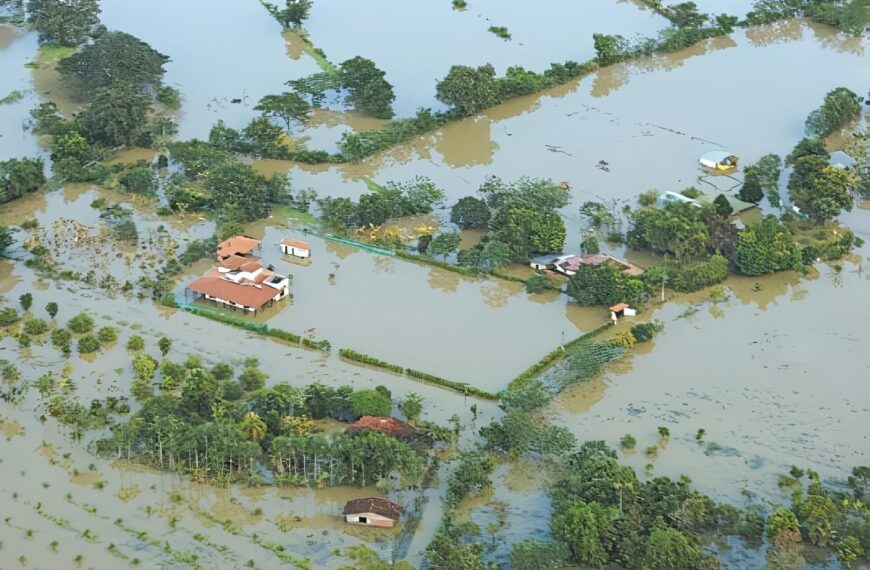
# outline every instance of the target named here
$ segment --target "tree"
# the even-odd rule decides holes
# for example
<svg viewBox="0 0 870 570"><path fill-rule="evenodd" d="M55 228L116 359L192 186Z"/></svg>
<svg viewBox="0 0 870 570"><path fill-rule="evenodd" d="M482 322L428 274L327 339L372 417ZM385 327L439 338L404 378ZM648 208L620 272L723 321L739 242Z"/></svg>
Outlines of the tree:
<svg viewBox="0 0 870 570"><path fill-rule="evenodd" d="M13 158L5 161L0 161L0 203L4 203L40 189L45 184L44 165L43 159L17 159Z"/></svg>
<svg viewBox="0 0 870 570"><path fill-rule="evenodd" d="M808 156L818 156L827 159L829 155L824 145L824 141L819 137L814 136L801 139L786 158L786 166L794 166L799 159Z"/></svg>
<svg viewBox="0 0 870 570"><path fill-rule="evenodd" d="M264 387L266 379L268 379L268 375L255 366L246 366L238 377L238 381L246 391L253 391L258 390Z"/></svg>
<svg viewBox="0 0 870 570"><path fill-rule="evenodd" d="M707 226L703 219L703 209L687 203L674 203L667 204L661 208L642 208L631 215L632 226L625 237L629 246L636 249L651 249L675 254L679 259L698 257L705 253L711 243Z"/></svg>
<svg viewBox="0 0 870 570"><path fill-rule="evenodd" d="M594 47L596 54L596 59L600 66L607 66L625 59L629 51L629 42L624 37L617 35L593 34Z"/></svg>
<svg viewBox="0 0 870 570"><path fill-rule="evenodd" d="M98 351L100 347L100 344L98 340L94 335L90 334L86 334L79 339L78 344L78 352L81 354L93 353Z"/></svg>
<svg viewBox="0 0 870 570"><path fill-rule="evenodd" d="M450 221L463 229L470 228L486 228L491 218L491 213L485 201L471 196L466 196L458 200L451 209Z"/></svg>
<svg viewBox="0 0 870 570"><path fill-rule="evenodd" d="M612 225L616 222L616 218L612 212L603 204L599 202L587 201L580 207L579 211L580 215L588 220L591 227L598 229Z"/></svg>
<svg viewBox="0 0 870 570"><path fill-rule="evenodd" d="M166 337L161 337L158 342L158 347L160 351L162 356L166 356L170 350L172 345L172 340Z"/></svg>
<svg viewBox="0 0 870 570"><path fill-rule="evenodd" d="M390 416L392 409L392 403L389 397L376 390L366 389L353 392L350 397L351 410L355 416Z"/></svg>
<svg viewBox="0 0 870 570"><path fill-rule="evenodd" d="M804 211L817 223L823 223L840 214L842 210L851 211L860 180L855 174L848 170L828 165L823 168L813 181L807 194L801 197L804 207Z"/></svg>
<svg viewBox="0 0 870 570"><path fill-rule="evenodd" d="M41 41L54 43L69 47L75 47L84 42L88 35L92 33L99 23L100 8L97 0L29 0L27 4L28 22L32 23L39 34Z"/></svg>
<svg viewBox="0 0 870 570"><path fill-rule="evenodd" d="M495 70L492 65L489 64L475 68L461 65L452 66L446 77L436 84L436 98L452 108L460 117L469 116L483 109L493 106L499 102L498 85L495 79Z"/></svg>
<svg viewBox="0 0 870 570"><path fill-rule="evenodd" d="M60 61L57 67L60 74L76 78L86 91L93 92L102 87L111 87L128 86L138 91L149 87L154 88L159 86L165 71L163 67L169 60L168 56L156 51L143 41L129 34L113 31L102 34L80 51Z"/></svg>
<svg viewBox="0 0 870 570"><path fill-rule="evenodd" d="M273 4L260 0L265 9L287 30L292 26L301 26L302 22L307 19L311 8L313 4L313 0L285 0L285 8L280 8Z"/></svg>
<svg viewBox="0 0 870 570"><path fill-rule="evenodd" d="M138 93L135 88L123 85L98 90L91 105L79 115L82 132L91 142L113 147L144 142L142 138L147 130L147 117L150 107L150 102L148 98Z"/></svg>
<svg viewBox="0 0 870 570"><path fill-rule="evenodd" d="M795 533L799 531L799 523L797 518L792 511L784 507L777 507L773 513L767 519L767 537L772 540L782 533L794 532Z"/></svg>
<svg viewBox="0 0 870 570"><path fill-rule="evenodd" d="M258 442L262 440L267 433L267 427L265 422L259 417L257 413L253 411L249 411L245 415L239 425L239 430L243 438L249 441Z"/></svg>
<svg viewBox="0 0 870 570"><path fill-rule="evenodd" d="M749 226L739 234L738 239L736 264L740 273L747 275L760 275L773 272L798 269L801 265L801 258L800 251L791 234L787 228L779 223L774 216L768 215L760 223Z"/></svg>
<svg viewBox="0 0 870 570"><path fill-rule="evenodd" d="M733 208L727 198L722 192L713 200L713 206L717 214L723 218L727 218L733 212Z"/></svg>
<svg viewBox="0 0 870 570"><path fill-rule="evenodd" d="M457 250L460 242L460 237L458 233L454 232L448 232L439 234L433 238L428 247L427 251L430 256L442 256L445 258L449 255Z"/></svg>
<svg viewBox="0 0 870 570"><path fill-rule="evenodd" d="M601 568L608 562L607 547L607 535L613 531L605 511L598 502L587 503L575 497L566 504L560 504L559 512L555 513L550 524L554 538L567 545L573 560L585 566L596 568Z"/></svg>
<svg viewBox="0 0 870 570"><path fill-rule="evenodd" d="M564 568L567 555L563 546L559 543L546 543L528 539L513 545L510 556L510 567L527 570L556 570Z"/></svg>
<svg viewBox="0 0 870 570"><path fill-rule="evenodd" d="M385 73L377 68L372 60L357 56L341 63L339 69L341 88L348 90L348 98L357 109L373 117L384 119L389 119L393 117L392 103L395 99L392 85L384 79Z"/></svg>
<svg viewBox="0 0 870 570"><path fill-rule="evenodd" d="M14 244L14 239L12 235L12 230L5 226L0 225L0 255L3 255L8 249L8 248Z"/></svg>
<svg viewBox="0 0 870 570"><path fill-rule="evenodd" d="M653 569L686 570L694 570L699 567L703 556L699 547L680 531L660 523L649 536L643 558L643 567Z"/></svg>
<svg viewBox="0 0 870 570"><path fill-rule="evenodd" d="M261 98L254 109L263 113L264 115L278 119L284 123L286 132L291 132L291 126L294 122L305 123L308 113L311 109L310 104L295 92L284 92L277 95L267 95Z"/></svg>
<svg viewBox="0 0 870 570"><path fill-rule="evenodd" d="M211 195L212 201L221 211L227 219L243 223L267 217L271 209L271 204L274 189L264 177L257 174L249 165L234 161L217 164L206 179L205 186Z"/></svg>
<svg viewBox="0 0 870 570"><path fill-rule="evenodd" d="M147 196L152 196L156 194L158 186L156 178L151 168L147 166L138 166L130 169L124 172L119 178L119 184L127 191L136 194Z"/></svg>
<svg viewBox="0 0 870 570"><path fill-rule="evenodd" d="M509 247L512 259L516 261L525 261L532 255L544 253L560 252L564 246L566 232L563 219L557 212L550 210L540 210L517 206L506 206L498 209L490 224L493 238L505 244Z"/></svg>
<svg viewBox="0 0 870 570"><path fill-rule="evenodd" d="M415 423L419 418L423 408L423 398L418 394L412 392L407 395L398 405L399 410L404 414L410 423Z"/></svg>
<svg viewBox="0 0 870 570"><path fill-rule="evenodd" d="M738 193L738 198L744 202L759 203L764 196L759 174L756 168L752 166L746 166L743 171L744 175L744 181Z"/></svg>
<svg viewBox="0 0 870 570"><path fill-rule="evenodd" d="M46 312L49 314L50 318L54 319L58 312L58 304L55 302L49 302L45 308Z"/></svg>
<svg viewBox="0 0 870 570"><path fill-rule="evenodd" d="M679 28L699 28L703 26L709 18L708 14L699 13L697 5L694 2L688 1L668 6L666 9L666 16L673 24Z"/></svg>
<svg viewBox="0 0 870 570"><path fill-rule="evenodd" d="M433 570L481 570L483 566L483 545L476 542L469 543L461 540L457 532L450 528L440 528L426 550L426 557L427 567Z"/></svg>
<svg viewBox="0 0 870 570"><path fill-rule="evenodd" d="M357 223L357 206L348 197L332 198L328 197L318 201L321 211L322 219L331 225L340 228L346 229L355 227Z"/></svg>
<svg viewBox="0 0 870 570"><path fill-rule="evenodd" d="M810 135L823 137L840 130L850 123L860 118L862 114L861 98L845 87L838 87L827 93L821 107L811 112L806 121L806 132Z"/></svg>
<svg viewBox="0 0 870 570"><path fill-rule="evenodd" d="M22 308L25 312L29 310L32 305L33 298L31 293L26 293L19 296L19 301Z"/></svg>
<svg viewBox="0 0 870 570"><path fill-rule="evenodd" d="M628 275L619 268L609 264L599 265L581 265L575 274L569 280L566 293L573 298L582 306L603 305L609 306L618 303L624 302L636 307L642 303L644 292L644 284L639 278Z"/></svg>

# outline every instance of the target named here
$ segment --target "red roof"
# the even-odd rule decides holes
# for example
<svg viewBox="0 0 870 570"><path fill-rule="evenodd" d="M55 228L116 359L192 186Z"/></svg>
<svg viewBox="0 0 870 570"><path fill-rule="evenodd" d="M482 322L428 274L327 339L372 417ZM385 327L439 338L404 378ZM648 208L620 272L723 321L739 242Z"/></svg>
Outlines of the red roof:
<svg viewBox="0 0 870 570"><path fill-rule="evenodd" d="M261 241L245 236L234 236L225 240L218 244L217 251L218 260L234 255L244 255L249 253L255 248L260 245Z"/></svg>
<svg viewBox="0 0 870 570"><path fill-rule="evenodd" d="M610 311L616 312L620 312L630 307L628 304L624 303L620 303L610 307Z"/></svg>
<svg viewBox="0 0 870 570"><path fill-rule="evenodd" d="M375 430L398 439L408 439L414 436L415 432L414 428L407 423L403 421L393 417L362 416L361 418L349 426L346 431L350 436L365 430Z"/></svg>
<svg viewBox="0 0 870 570"><path fill-rule="evenodd" d="M257 309L261 307L278 294L277 290L269 286L248 284L237 284L222 278L204 276L189 284L187 288L198 293L211 296L224 301L230 301L243 306Z"/></svg>
<svg viewBox="0 0 870 570"><path fill-rule="evenodd" d="M260 258L255 256L233 254L219 260L220 265L225 268L234 270L240 268L246 264L252 262L258 262Z"/></svg>
<svg viewBox="0 0 870 570"><path fill-rule="evenodd" d="M300 249L310 250L310 245L306 242L301 240L290 238L283 238L280 243L280 244L295 248Z"/></svg>
<svg viewBox="0 0 870 570"><path fill-rule="evenodd" d="M399 506L386 499L374 497L356 499L346 502L342 515L352 515L357 514L372 513L395 520L399 519L401 511Z"/></svg>

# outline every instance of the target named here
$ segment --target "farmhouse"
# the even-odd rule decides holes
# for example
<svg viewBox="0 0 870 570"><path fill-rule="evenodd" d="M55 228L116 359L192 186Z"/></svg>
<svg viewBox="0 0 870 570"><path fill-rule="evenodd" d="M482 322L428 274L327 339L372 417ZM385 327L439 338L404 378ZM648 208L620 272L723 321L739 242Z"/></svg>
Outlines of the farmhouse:
<svg viewBox="0 0 870 570"><path fill-rule="evenodd" d="M401 510L399 506L386 499L374 497L356 499L347 502L342 513L347 523L365 525L384 528L393 528L398 521L400 517Z"/></svg>
<svg viewBox="0 0 870 570"><path fill-rule="evenodd" d="M354 435L366 430L375 430L397 439L411 439L415 434L414 428L407 423L403 421L393 417L362 416L361 418L349 426L346 430L347 435Z"/></svg>
<svg viewBox="0 0 870 570"><path fill-rule="evenodd" d="M187 289L218 305L255 313L260 309L287 297L289 293L289 277L275 272L271 266L265 268L257 257L250 254L261 243L257 240L243 236L235 236L219 244L217 251L217 264L210 269L201 277L187 286Z"/></svg>
<svg viewBox="0 0 870 570"><path fill-rule="evenodd" d="M606 264L615 266L623 270L623 272L633 276L641 275L643 273L643 269L633 264L606 254L598 254L588 255L580 258L580 263L584 265L599 265Z"/></svg>
<svg viewBox="0 0 870 570"><path fill-rule="evenodd" d="M301 240L289 238L283 238L279 244L279 246L283 254L301 258L309 258L311 254L310 251L310 245L306 242Z"/></svg>

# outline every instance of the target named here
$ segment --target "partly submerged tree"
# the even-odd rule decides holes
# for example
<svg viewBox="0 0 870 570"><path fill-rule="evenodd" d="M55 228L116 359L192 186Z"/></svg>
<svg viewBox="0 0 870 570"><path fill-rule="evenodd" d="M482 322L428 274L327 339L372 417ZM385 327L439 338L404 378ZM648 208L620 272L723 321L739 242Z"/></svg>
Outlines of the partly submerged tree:
<svg viewBox="0 0 870 570"><path fill-rule="evenodd" d="M495 78L495 70L492 65L488 64L475 68L462 65L453 65L446 77L436 84L436 98L450 107L460 116L469 116L483 109L493 106L499 102L499 95L498 84Z"/></svg>
<svg viewBox="0 0 870 570"><path fill-rule="evenodd" d="M97 0L27 0L27 21L32 24L39 34L41 41L53 43L69 47L74 47L83 43L99 24L99 18L100 8Z"/></svg>
<svg viewBox="0 0 870 570"><path fill-rule="evenodd" d="M307 19L311 8L313 4L313 0L285 0L284 4L284 8L279 8L277 5L261 0L261 3L266 9L284 28L288 29L294 26L301 26L302 22Z"/></svg>
<svg viewBox="0 0 870 570"><path fill-rule="evenodd" d="M138 90L155 89L160 85L165 71L163 66L169 61L169 57L155 50L144 41L124 32L112 31L101 35L77 53L60 61L57 68L61 74L78 79L84 91L94 91L102 87L126 85Z"/></svg>
<svg viewBox="0 0 870 570"><path fill-rule="evenodd" d="M806 121L806 131L810 135L823 137L838 131L861 117L862 111L860 97L850 90L844 87L839 87L827 93L821 107L811 112Z"/></svg>
<svg viewBox="0 0 870 570"><path fill-rule="evenodd" d="M385 73L376 67L373 61L357 56L341 63L339 70L341 88L348 90L348 100L360 111L375 118L388 119L393 117L392 103L395 99L392 85L384 79Z"/></svg>
<svg viewBox="0 0 870 570"><path fill-rule="evenodd" d="M266 116L275 118L279 120L284 124L286 132L291 132L293 123L304 123L311 108L310 104L295 92L284 92L277 95L267 95L261 98L254 109L261 112Z"/></svg>
<svg viewBox="0 0 870 570"><path fill-rule="evenodd" d="M450 221L461 228L486 228L491 218L491 213L485 201L471 196L467 196L459 199L451 209Z"/></svg>

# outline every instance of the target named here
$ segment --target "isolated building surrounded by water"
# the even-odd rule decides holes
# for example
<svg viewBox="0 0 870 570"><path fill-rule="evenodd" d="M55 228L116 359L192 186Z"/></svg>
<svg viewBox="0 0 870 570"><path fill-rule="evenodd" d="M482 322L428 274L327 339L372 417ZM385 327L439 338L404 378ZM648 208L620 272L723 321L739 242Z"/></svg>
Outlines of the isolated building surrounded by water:
<svg viewBox="0 0 870 570"><path fill-rule="evenodd" d="M342 513L347 523L364 525L385 528L393 528L401 516L401 507L386 499L375 497L369 497L347 501Z"/></svg>

